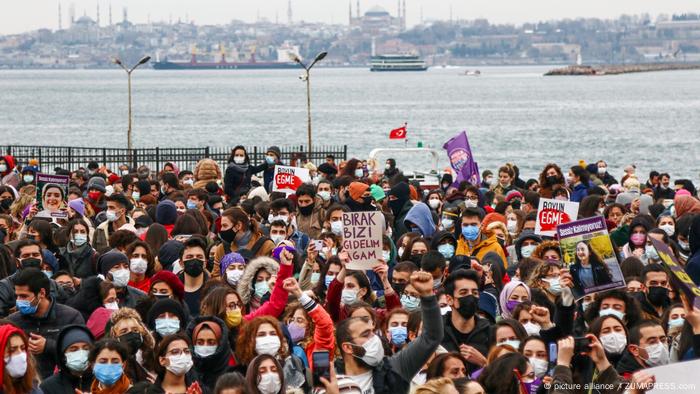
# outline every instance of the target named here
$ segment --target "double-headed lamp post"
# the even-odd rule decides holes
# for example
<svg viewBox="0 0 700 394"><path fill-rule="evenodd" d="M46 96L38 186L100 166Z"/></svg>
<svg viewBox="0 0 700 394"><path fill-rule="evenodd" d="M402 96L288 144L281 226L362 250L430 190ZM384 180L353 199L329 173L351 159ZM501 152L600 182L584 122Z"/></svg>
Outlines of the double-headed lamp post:
<svg viewBox="0 0 700 394"><path fill-rule="evenodd" d="M308 160L311 161L312 147L312 139L311 116L311 107L310 84L310 71L316 63L323 59L327 56L327 52L324 51L317 54L312 63L308 66L304 64L299 56L295 55L293 60L297 63L305 70L305 74L300 78L306 82L307 94L307 116L308 150Z"/></svg>
<svg viewBox="0 0 700 394"><path fill-rule="evenodd" d="M128 78L128 127L127 140L128 150L131 151L132 147L132 106L131 83L131 73L137 68L141 65L146 63L150 60L150 56L145 56L139 60L139 62L130 68L125 66L120 59L116 58L112 61L126 71Z"/></svg>

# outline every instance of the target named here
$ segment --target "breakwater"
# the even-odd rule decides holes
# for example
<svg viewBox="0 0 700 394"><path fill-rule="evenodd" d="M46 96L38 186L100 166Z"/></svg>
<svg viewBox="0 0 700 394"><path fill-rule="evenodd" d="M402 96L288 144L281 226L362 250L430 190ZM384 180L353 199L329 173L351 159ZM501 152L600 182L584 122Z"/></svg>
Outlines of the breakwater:
<svg viewBox="0 0 700 394"><path fill-rule="evenodd" d="M663 64L641 64L619 65L598 65L594 66L574 65L566 67L554 69L544 74L546 76L574 76L585 75L590 76L611 75L615 75L631 73L667 71L680 70L689 70L700 69L700 64L696 63L688 63L684 64L672 63L665 63Z"/></svg>

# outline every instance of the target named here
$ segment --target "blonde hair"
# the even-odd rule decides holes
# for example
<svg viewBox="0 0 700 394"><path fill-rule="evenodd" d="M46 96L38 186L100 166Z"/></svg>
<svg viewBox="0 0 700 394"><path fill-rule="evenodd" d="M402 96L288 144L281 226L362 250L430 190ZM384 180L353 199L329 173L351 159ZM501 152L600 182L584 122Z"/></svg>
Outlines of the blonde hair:
<svg viewBox="0 0 700 394"><path fill-rule="evenodd" d="M454 386L452 379L443 377L444 378L439 378L430 380L416 389L415 394L440 394L445 392L446 386Z"/></svg>
<svg viewBox="0 0 700 394"><path fill-rule="evenodd" d="M123 307L112 313L110 320L111 326L110 333L110 337L114 338L118 338L116 331L116 326L121 320L132 319L139 325L139 331L143 338L143 342L148 348L153 349L155 345L155 340L146 327L138 313L133 308Z"/></svg>
<svg viewBox="0 0 700 394"><path fill-rule="evenodd" d="M501 230L505 237L506 246L507 245L511 245L512 241L511 237L507 229L506 225L499 221L496 221L489 223L486 228L486 230L493 232L493 230L497 228Z"/></svg>

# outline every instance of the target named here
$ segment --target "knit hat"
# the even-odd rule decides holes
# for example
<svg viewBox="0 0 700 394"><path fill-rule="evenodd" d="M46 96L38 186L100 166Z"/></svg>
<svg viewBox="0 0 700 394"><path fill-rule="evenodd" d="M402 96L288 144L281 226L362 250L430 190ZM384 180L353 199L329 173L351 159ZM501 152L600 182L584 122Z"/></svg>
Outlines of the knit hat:
<svg viewBox="0 0 700 394"><path fill-rule="evenodd" d="M165 299L161 299L155 302L148 311L147 317L145 322L149 329L153 331L155 330L155 321L158 317L160 315L166 312L172 313L176 315L180 322L180 328L184 330L188 320L182 304L178 301L166 297Z"/></svg>
<svg viewBox="0 0 700 394"><path fill-rule="evenodd" d="M370 186L370 193L373 199L378 202L383 200L386 196L386 195L383 189L379 186L375 184L374 184Z"/></svg>
<svg viewBox="0 0 700 394"><path fill-rule="evenodd" d="M93 176L95 177L90 178L88 182L87 188L88 192L91 189L95 189L100 191L103 193L107 192L106 191L106 183L104 179L98 176Z"/></svg>
<svg viewBox="0 0 700 394"><path fill-rule="evenodd" d="M353 182L349 184L348 190L349 194L352 199L358 202L362 202L362 195L369 189L369 185L361 182Z"/></svg>
<svg viewBox="0 0 700 394"><path fill-rule="evenodd" d="M178 216L176 206L174 202L170 200L164 200L157 204L156 211L156 222L163 225L170 225L174 224Z"/></svg>
<svg viewBox="0 0 700 394"><path fill-rule="evenodd" d="M68 202L68 206L76 212L80 214L82 216L84 216L85 209L85 205L83 200L81 199L83 198L78 198Z"/></svg>
<svg viewBox="0 0 700 394"><path fill-rule="evenodd" d="M129 264L129 260L127 256L123 253L116 250L110 250L110 251L102 255L98 258L97 264L99 273L106 276L109 271L116 265L122 263Z"/></svg>
<svg viewBox="0 0 700 394"><path fill-rule="evenodd" d="M276 155L279 160L281 157L281 151L279 147L275 146L270 146L267 151L267 153L272 153Z"/></svg>
<svg viewBox="0 0 700 394"><path fill-rule="evenodd" d="M232 252L227 254L221 259L220 264L220 272L225 273L229 265L234 264L246 264L245 259L240 254L235 252Z"/></svg>
<svg viewBox="0 0 700 394"><path fill-rule="evenodd" d="M96 308L90 316L86 324L87 327L96 339L102 338L105 333L107 324L109 321L114 310L108 309L102 306Z"/></svg>
<svg viewBox="0 0 700 394"><path fill-rule="evenodd" d="M46 263L51 266L52 272L54 272L55 273L58 269L58 263L56 257L47 249L42 249L42 252L43 262Z"/></svg>
<svg viewBox="0 0 700 394"><path fill-rule="evenodd" d="M158 252L158 259L160 263L164 268L168 268L172 266L172 264L180 258L180 252L184 249L184 245L180 242L175 240L169 240L162 245Z"/></svg>
<svg viewBox="0 0 700 394"><path fill-rule="evenodd" d="M492 324L495 324L497 313L497 302L495 297L489 293L484 292L479 298L478 305L478 309L486 314Z"/></svg>
<svg viewBox="0 0 700 394"><path fill-rule="evenodd" d="M409 191L410 199L414 201L416 201L419 199L417 190L416 189L414 185L410 184L409 185Z"/></svg>
<svg viewBox="0 0 700 394"><path fill-rule="evenodd" d="M505 225L507 225L507 221L506 217L499 213L495 212L486 215L482 221L482 225L481 223L482 228L488 228L488 225L494 222L500 222L504 224Z"/></svg>
<svg viewBox="0 0 700 394"><path fill-rule="evenodd" d="M64 354L66 349L72 345L79 342L85 342L89 344L93 343L94 339L93 335L85 326L79 325L72 325L64 327L61 331L62 337L58 347L61 356Z"/></svg>
<svg viewBox="0 0 700 394"><path fill-rule="evenodd" d="M328 175L333 175L337 174L337 169L331 165L327 163L322 163L322 164L318 166L317 170L321 173Z"/></svg>
<svg viewBox="0 0 700 394"><path fill-rule="evenodd" d="M148 228L153 222L150 216L148 215L142 215L135 219L134 218L136 228Z"/></svg>
<svg viewBox="0 0 700 394"><path fill-rule="evenodd" d="M222 333L222 329L220 325L213 321L206 320L200 323L195 326L192 332L192 337L195 341L198 335L198 334L202 329L207 328L212 330L214 334L217 339L221 339Z"/></svg>
<svg viewBox="0 0 700 394"><path fill-rule="evenodd" d="M507 193L505 198L506 202L510 202L512 200L516 198L519 198L521 201L523 198L523 194L516 190L512 190Z"/></svg>
<svg viewBox="0 0 700 394"><path fill-rule="evenodd" d="M150 284L149 292L156 283L162 282L166 283L170 287L173 292L173 294L178 300L182 300L184 295L184 285L177 276L173 273L169 271L161 270L151 277Z"/></svg>

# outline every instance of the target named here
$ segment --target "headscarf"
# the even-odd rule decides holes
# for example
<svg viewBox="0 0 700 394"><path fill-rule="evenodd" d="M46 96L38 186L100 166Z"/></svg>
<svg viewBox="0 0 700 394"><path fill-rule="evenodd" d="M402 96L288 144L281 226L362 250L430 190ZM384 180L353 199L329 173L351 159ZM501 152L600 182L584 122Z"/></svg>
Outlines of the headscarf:
<svg viewBox="0 0 700 394"><path fill-rule="evenodd" d="M499 302L501 310L501 316L504 318L512 318L511 312L507 308L507 303L510 296L518 286L523 286L526 290L529 299L531 299L531 292L529 287L523 282L516 280L512 280L504 285L503 289L499 295Z"/></svg>
<svg viewBox="0 0 700 394"><path fill-rule="evenodd" d="M676 213L677 218L682 216L687 213L700 213L700 201L699 201L691 196L682 195L674 197L674 205Z"/></svg>

